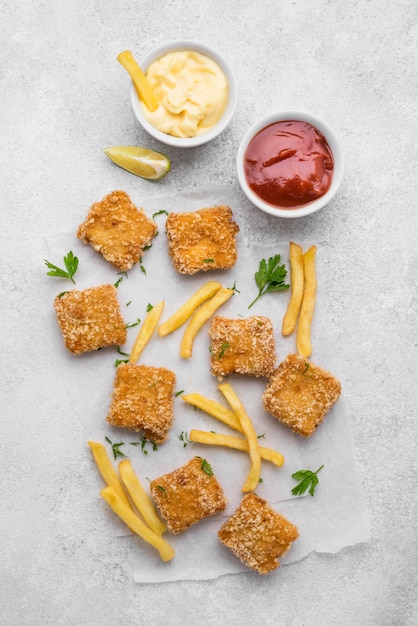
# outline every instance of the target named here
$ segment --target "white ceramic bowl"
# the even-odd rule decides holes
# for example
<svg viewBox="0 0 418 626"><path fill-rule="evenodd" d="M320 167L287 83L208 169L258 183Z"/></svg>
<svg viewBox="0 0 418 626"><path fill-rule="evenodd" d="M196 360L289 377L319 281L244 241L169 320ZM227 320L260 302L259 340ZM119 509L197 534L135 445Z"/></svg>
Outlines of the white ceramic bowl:
<svg viewBox="0 0 418 626"><path fill-rule="evenodd" d="M145 56L139 63L145 74L150 64L170 52L184 50L192 50L207 56L213 60L223 71L227 80L229 89L228 100L224 113L218 123L204 133L195 137L189 138L180 138L169 135L157 129L145 118L142 107L133 83L131 83L130 95L132 108L135 116L142 127L153 137L159 141L167 145L180 148L189 148L199 146L210 141L220 134L229 124L234 114L237 103L237 87L234 75L230 67L223 57L217 52L206 45L192 41L185 40L181 40L164 44L154 49Z"/></svg>
<svg viewBox="0 0 418 626"><path fill-rule="evenodd" d="M337 192L343 176L344 162L342 150L336 135L327 124L309 112L286 111L269 115L261 119L248 129L239 146L237 157L237 172L240 185L244 193L255 206L265 212L276 217L291 218L303 217L312 214L327 205ZM334 161L334 170L331 184L327 192L319 198L305 204L290 208L274 206L266 202L255 193L250 187L245 176L244 165L245 153L250 142L258 132L273 123L288 120L305 121L318 129L325 137L333 155Z"/></svg>

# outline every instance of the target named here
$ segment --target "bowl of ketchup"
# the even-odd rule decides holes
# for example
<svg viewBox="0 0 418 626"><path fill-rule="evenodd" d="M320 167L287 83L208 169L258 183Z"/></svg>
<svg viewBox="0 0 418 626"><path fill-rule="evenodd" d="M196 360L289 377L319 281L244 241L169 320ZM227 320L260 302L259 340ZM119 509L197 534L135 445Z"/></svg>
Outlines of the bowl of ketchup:
<svg viewBox="0 0 418 626"><path fill-rule="evenodd" d="M311 113L289 111L270 115L261 119L248 130L241 141L237 157L237 174L242 189L250 201L258 208L271 215L287 218L301 217L312 214L327 205L335 195L341 183L344 167L342 150L335 134L329 126Z"/></svg>

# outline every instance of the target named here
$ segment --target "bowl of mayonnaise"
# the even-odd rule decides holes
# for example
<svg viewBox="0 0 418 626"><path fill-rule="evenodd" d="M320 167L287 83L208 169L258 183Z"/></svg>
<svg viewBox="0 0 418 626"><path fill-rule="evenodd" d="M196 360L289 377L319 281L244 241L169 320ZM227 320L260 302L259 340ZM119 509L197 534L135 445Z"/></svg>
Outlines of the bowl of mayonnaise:
<svg viewBox="0 0 418 626"><path fill-rule="evenodd" d="M141 126L154 138L167 145L184 148L194 147L207 143L216 137L228 126L235 112L237 101L237 89L234 75L229 65L219 53L206 45L186 40L182 40L161 45L150 52L139 62L158 101L158 108L152 113L139 98L132 82L130 91L131 103L134 114Z"/></svg>

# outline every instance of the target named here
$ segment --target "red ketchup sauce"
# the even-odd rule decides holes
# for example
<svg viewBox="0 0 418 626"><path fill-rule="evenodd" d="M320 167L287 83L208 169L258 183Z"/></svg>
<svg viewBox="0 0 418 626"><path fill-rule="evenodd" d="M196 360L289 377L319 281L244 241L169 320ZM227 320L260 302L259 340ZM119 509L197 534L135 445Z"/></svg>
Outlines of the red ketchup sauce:
<svg viewBox="0 0 418 626"><path fill-rule="evenodd" d="M334 164L333 155L323 134L310 124L302 121L288 120L271 124L258 132L249 144L244 157L244 171L249 186L261 199L274 206L291 209L308 203L324 195L329 188L332 180Z"/></svg>

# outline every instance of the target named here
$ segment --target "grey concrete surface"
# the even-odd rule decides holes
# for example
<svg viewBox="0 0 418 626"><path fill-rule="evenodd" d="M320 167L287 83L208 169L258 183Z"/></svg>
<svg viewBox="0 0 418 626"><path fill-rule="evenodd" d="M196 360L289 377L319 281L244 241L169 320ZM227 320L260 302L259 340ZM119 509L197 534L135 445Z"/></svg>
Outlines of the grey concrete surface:
<svg viewBox="0 0 418 626"><path fill-rule="evenodd" d="M0 495L0 544L1 552L0 623L12 626L158 625L281 624L288 626L411 625L418 623L416 456L417 452L417 184L418 142L417 94L418 4L413 0L318 0L190 1L186 0L148 1L66 2L49 0L20 3L0 1L2 39L0 81L2 223L0 231L1 345ZM99 519L93 506L84 431L73 412L63 373L56 371L50 326L50 302L46 300L45 237L56 230L73 228L92 202L118 186L145 196L213 183L233 184L240 202L239 217L244 231L256 241L293 240L319 242L330 266L321 290L331 312L329 334L344 367L346 398L372 527L370 541L331 555L313 554L284 568L273 578L247 573L213 580L152 585L134 584L130 560L133 543L113 538L107 519ZM173 163L172 173L156 185L112 168L101 150L108 145L135 143L163 150L138 127L129 108L127 80L115 59L118 52L128 47L140 56L162 41L181 38L194 39L213 45L226 55L236 74L239 90L238 108L230 128L208 146L187 152L165 149ZM233 163L241 136L252 121L276 109L307 109L327 120L340 137L346 158L346 173L339 195L325 211L304 220L281 222L256 212L240 192Z"/></svg>

